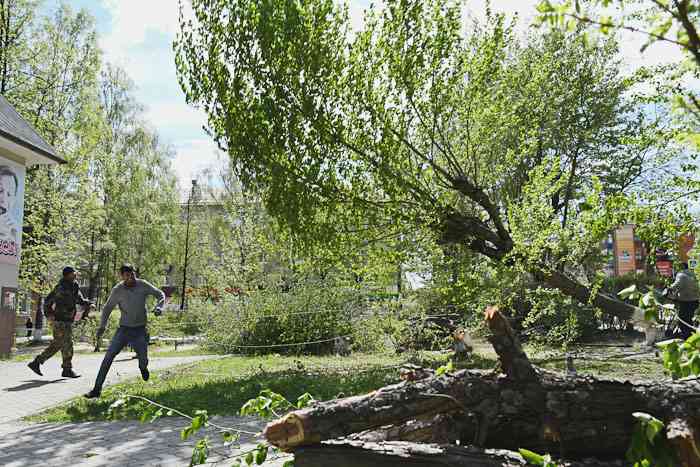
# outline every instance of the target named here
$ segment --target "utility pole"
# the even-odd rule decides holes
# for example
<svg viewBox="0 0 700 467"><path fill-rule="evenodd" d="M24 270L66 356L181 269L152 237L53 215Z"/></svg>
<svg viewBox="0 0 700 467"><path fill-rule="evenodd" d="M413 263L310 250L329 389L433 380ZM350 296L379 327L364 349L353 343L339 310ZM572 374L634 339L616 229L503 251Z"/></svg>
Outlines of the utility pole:
<svg viewBox="0 0 700 467"><path fill-rule="evenodd" d="M180 311L184 311L185 307L186 299L186 292L187 274L188 264L189 242L190 220L190 209L192 200L195 195L195 191L197 184L197 180L192 180L192 188L187 204L186 232L186 236L184 258L183 277L181 298Z"/></svg>

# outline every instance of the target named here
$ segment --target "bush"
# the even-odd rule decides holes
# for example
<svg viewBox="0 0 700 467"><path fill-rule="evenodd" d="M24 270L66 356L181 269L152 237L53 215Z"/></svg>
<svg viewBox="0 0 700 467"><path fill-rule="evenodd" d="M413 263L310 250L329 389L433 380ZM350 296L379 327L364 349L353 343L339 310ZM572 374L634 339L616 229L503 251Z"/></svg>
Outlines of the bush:
<svg viewBox="0 0 700 467"><path fill-rule="evenodd" d="M524 333L528 338L537 343L566 346L580 340L590 338L597 330L599 326L595 311L592 307L583 305L569 297L562 295L559 291L540 287L527 292L526 300L531 306L523 322Z"/></svg>
<svg viewBox="0 0 700 467"><path fill-rule="evenodd" d="M354 351L369 353L379 353L394 352L403 345L403 340L410 330L410 326L404 311L401 307L401 303L397 300L388 300L388 301L372 303L371 307L357 319L353 321L353 343L352 347Z"/></svg>
<svg viewBox="0 0 700 467"><path fill-rule="evenodd" d="M660 276L643 273L640 274L631 273L616 277L606 277L603 282L601 290L612 295L616 295L622 290L632 285L636 285L639 290L642 290L648 288L663 288L667 286L670 279Z"/></svg>
<svg viewBox="0 0 700 467"><path fill-rule="evenodd" d="M349 336L353 334L353 320L359 318L366 301L355 289L335 286L318 280L300 284L285 292L273 288L256 291L249 295L225 300L215 304L201 303L196 311L207 318L204 335L206 347L216 352L253 354L276 353L328 353L334 350L333 338L340 336ZM304 345L297 344L315 342Z"/></svg>
<svg viewBox="0 0 700 467"><path fill-rule="evenodd" d="M176 311L166 311L162 316L156 317L150 314L148 324L148 330L151 336L155 336L178 337L199 335L203 330L203 326L206 321L206 316L199 313L201 302L194 300L194 307L191 301L187 310L182 312Z"/></svg>

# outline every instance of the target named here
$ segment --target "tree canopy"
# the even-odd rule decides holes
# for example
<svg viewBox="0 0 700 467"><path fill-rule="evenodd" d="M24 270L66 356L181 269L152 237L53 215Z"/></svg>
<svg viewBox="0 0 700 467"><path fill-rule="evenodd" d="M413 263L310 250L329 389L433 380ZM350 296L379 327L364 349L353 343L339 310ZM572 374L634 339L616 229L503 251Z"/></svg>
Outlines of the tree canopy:
<svg viewBox="0 0 700 467"><path fill-rule="evenodd" d="M335 239L356 235L366 238L427 232L439 243L457 243L502 264L523 263L545 281L579 299L625 315L630 308L618 308L560 272L577 262L606 232L589 225L606 213L616 196L637 190L647 181L666 176L661 169L683 150L661 142L670 130L644 110L648 104L633 90L645 77L622 74L614 39L592 46L578 30L520 38L506 17L489 13L486 22L465 24L460 2L418 1L387 2L382 8L369 8L361 30L352 32L347 9L330 0L272 2L193 0L194 18L182 17L181 32L175 44L180 81L189 101L207 110L210 129L219 146L230 154L241 181L260 190L269 212L285 223L307 245L327 245Z"/></svg>

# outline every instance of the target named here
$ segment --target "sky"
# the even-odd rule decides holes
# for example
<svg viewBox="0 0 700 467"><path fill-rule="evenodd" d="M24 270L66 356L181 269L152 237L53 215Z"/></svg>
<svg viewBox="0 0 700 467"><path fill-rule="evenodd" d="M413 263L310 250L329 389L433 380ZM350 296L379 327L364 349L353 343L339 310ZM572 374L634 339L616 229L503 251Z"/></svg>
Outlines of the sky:
<svg viewBox="0 0 700 467"><path fill-rule="evenodd" d="M223 160L211 138L201 128L207 123L204 113L187 105L177 80L172 43L178 30L178 0L65 0L76 9L83 8L89 11L96 19L100 45L104 53L104 60L124 68L136 85L136 98L145 108L145 117L158 132L163 141L174 149L175 155L172 163L184 192L188 189L191 180L204 169L219 167ZM639 51L642 39L629 33L623 36L622 48L628 68L633 69L643 64L652 64L678 59L680 54L676 47L669 44L660 44L650 47L643 55ZM523 28L534 18L537 0L491 0L492 10L509 14L518 14L522 20ZM349 0L350 13L355 29L361 26L363 12L371 0ZM473 17L483 17L487 0L467 0L466 4ZM47 0L47 6L51 7L52 2L59 0Z"/></svg>

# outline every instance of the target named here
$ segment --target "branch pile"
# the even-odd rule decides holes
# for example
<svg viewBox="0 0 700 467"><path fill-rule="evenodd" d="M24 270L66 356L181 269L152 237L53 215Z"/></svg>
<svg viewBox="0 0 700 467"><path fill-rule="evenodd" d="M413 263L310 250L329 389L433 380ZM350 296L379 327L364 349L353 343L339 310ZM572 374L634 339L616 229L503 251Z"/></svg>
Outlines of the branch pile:
<svg viewBox="0 0 700 467"><path fill-rule="evenodd" d="M536 368L532 365L507 321L494 306L486 310L486 319L491 331L490 341L498 354L503 374L465 370L438 376L429 371L418 371L416 377L406 377L404 382L382 388L369 394L320 403L309 408L293 412L267 425L264 435L272 445L295 454L297 467L427 465L469 466L524 465L524 460L516 453L519 448L571 460L563 465L580 466L602 466L621 465L635 429L634 412L646 412L666 422L668 440L677 448L683 467L700 467L700 379L640 384L578 376L564 376Z"/></svg>

